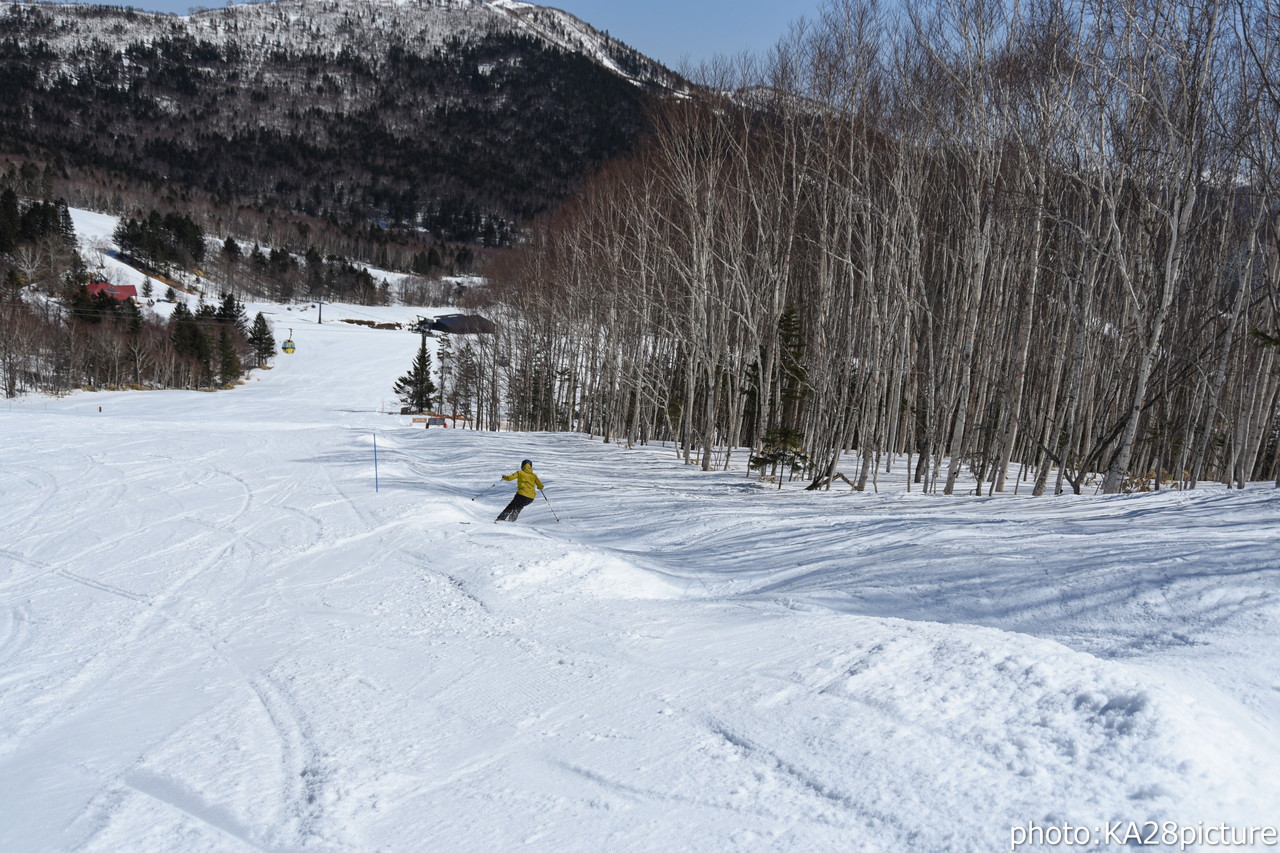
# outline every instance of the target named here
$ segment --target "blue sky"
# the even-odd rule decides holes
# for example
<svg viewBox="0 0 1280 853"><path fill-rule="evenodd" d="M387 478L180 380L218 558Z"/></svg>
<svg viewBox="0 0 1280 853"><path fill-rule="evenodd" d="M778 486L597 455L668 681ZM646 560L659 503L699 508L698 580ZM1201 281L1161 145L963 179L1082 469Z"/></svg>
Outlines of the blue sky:
<svg viewBox="0 0 1280 853"><path fill-rule="evenodd" d="M555 6L571 13L633 47L673 68L679 68L684 59L695 65L719 54L734 55L742 52L765 53L787 32L790 23L803 16L815 17L825 0L545 0L541 5ZM138 9L184 14L193 6L219 7L223 3L195 0L112 0L111 5L130 5Z"/></svg>
<svg viewBox="0 0 1280 853"><path fill-rule="evenodd" d="M540 4L554 6L573 14L651 57L677 69L685 58L695 65L718 54L735 55L742 52L765 53L787 32L790 24L801 17L815 17L824 4L822 0L659 0L549 0Z"/></svg>

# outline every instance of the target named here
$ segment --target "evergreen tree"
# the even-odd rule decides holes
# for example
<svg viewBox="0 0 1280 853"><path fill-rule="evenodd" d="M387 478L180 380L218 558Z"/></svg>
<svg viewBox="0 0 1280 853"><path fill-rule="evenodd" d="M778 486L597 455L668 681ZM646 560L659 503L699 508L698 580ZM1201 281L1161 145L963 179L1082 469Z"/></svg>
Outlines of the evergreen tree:
<svg viewBox="0 0 1280 853"><path fill-rule="evenodd" d="M139 307L132 301L127 301L120 304L120 311L125 317L127 321L127 329L128 335L132 338L137 338L142 332L144 324Z"/></svg>
<svg viewBox="0 0 1280 853"><path fill-rule="evenodd" d="M399 378L393 387L393 391L405 404L417 413L426 411L437 388L431 378L431 357L427 349L425 336L423 336L420 348L409 373Z"/></svg>
<svg viewBox="0 0 1280 853"><path fill-rule="evenodd" d="M218 322L231 325L242 335L247 334L248 323L243 304L238 301L233 293L227 292L222 298L216 314Z"/></svg>
<svg viewBox="0 0 1280 853"><path fill-rule="evenodd" d="M68 206L64 200L60 199L56 203L57 214L58 218L58 230L62 238L67 246L73 247L77 244L77 239L73 221L70 214Z"/></svg>
<svg viewBox="0 0 1280 853"><path fill-rule="evenodd" d="M75 322L83 324L99 324L104 318L115 316L117 301L106 293L91 295L83 284L68 287L65 296L65 300L71 316Z"/></svg>
<svg viewBox="0 0 1280 853"><path fill-rule="evenodd" d="M440 379L439 394L442 408L443 408L453 395L453 353L451 336L447 333L441 333L438 338L437 347L437 355L439 362L439 375Z"/></svg>
<svg viewBox="0 0 1280 853"><path fill-rule="evenodd" d="M5 188L0 194L0 254L7 253L16 247L21 235L21 215L19 209L17 195L11 188Z"/></svg>
<svg viewBox="0 0 1280 853"><path fill-rule="evenodd" d="M781 422L786 427L793 427L799 416L800 404L807 398L809 389L808 379L804 365L804 340L799 314L793 306L788 306L778 320L778 332L780 363L779 385L781 390L780 397L782 404Z"/></svg>
<svg viewBox="0 0 1280 853"><path fill-rule="evenodd" d="M211 373L211 347L208 339L201 328L201 319L191 312L184 303L177 303L171 319L171 331L174 348L178 354L195 360L202 368L202 372L207 379Z"/></svg>
<svg viewBox="0 0 1280 853"><path fill-rule="evenodd" d="M231 326L223 325L220 330L219 341L219 377L222 385L228 385L241 377L243 373L242 365L237 352Z"/></svg>
<svg viewBox="0 0 1280 853"><path fill-rule="evenodd" d="M270 328L262 312L258 312L255 318L249 335L249 339L258 367L260 367L275 354L276 342Z"/></svg>
<svg viewBox="0 0 1280 853"><path fill-rule="evenodd" d="M63 276L64 290L72 290L78 287L87 286L91 279L91 273L78 252L73 252L66 260Z"/></svg>
<svg viewBox="0 0 1280 853"><path fill-rule="evenodd" d="M121 222L113 233L113 237L122 252L154 268L165 271L175 266L182 268L202 262L205 252L203 230L187 216L172 213L162 216L158 211L152 210L144 219L130 218Z"/></svg>
<svg viewBox="0 0 1280 853"><path fill-rule="evenodd" d="M779 468L793 476L809 467L811 461L803 448L803 435L799 430L787 428L776 428L766 432L762 440L762 451L752 456L749 461L750 468L763 472L768 468L781 490L783 478L779 474Z"/></svg>

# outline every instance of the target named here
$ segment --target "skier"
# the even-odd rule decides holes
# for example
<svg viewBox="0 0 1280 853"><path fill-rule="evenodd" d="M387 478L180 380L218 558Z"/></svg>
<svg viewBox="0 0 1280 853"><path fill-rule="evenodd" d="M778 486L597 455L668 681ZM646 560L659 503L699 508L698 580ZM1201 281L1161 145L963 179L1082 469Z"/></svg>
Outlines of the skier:
<svg viewBox="0 0 1280 853"><path fill-rule="evenodd" d="M536 493L535 489L541 490L545 487L533 470L531 461L526 459L522 461L520 469L516 472L502 477L505 481L518 480L517 492L505 509L499 515L495 521L515 521L523 508L534 501Z"/></svg>

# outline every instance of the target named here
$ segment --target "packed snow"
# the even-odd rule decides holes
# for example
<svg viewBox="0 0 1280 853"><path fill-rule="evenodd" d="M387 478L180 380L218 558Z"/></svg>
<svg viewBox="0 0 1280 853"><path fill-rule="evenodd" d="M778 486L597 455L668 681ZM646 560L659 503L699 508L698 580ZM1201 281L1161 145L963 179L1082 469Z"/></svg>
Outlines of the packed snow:
<svg viewBox="0 0 1280 853"><path fill-rule="evenodd" d="M707 473L685 464L671 445L629 448L584 435L425 429L400 412L390 387L412 365L417 335L340 323L341 318L411 320L416 309L324 305L324 322L302 307L257 305L298 348L232 391L80 392L64 398L24 397L0 403L0 778L0 849L8 851L503 851L992 851L1012 849L1018 830L1077 827L1100 833L1086 849L1116 849L1157 827L1201 832L1186 849L1211 849L1213 828L1256 829L1250 849L1263 849L1280 812L1280 493L1268 486L1122 496L953 498L907 490L905 464L879 474L877 492L779 490L739 470ZM529 458L548 488L514 525L492 522L514 489L498 479Z"/></svg>

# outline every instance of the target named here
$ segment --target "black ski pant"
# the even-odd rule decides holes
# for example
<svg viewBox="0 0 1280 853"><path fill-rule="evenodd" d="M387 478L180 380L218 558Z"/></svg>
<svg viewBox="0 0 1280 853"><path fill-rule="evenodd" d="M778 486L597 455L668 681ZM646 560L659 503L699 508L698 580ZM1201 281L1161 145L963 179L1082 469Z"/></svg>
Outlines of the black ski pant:
<svg viewBox="0 0 1280 853"><path fill-rule="evenodd" d="M533 498L523 496L523 495L516 494L508 505L499 515L496 520L499 521L515 521L523 508L534 502Z"/></svg>

